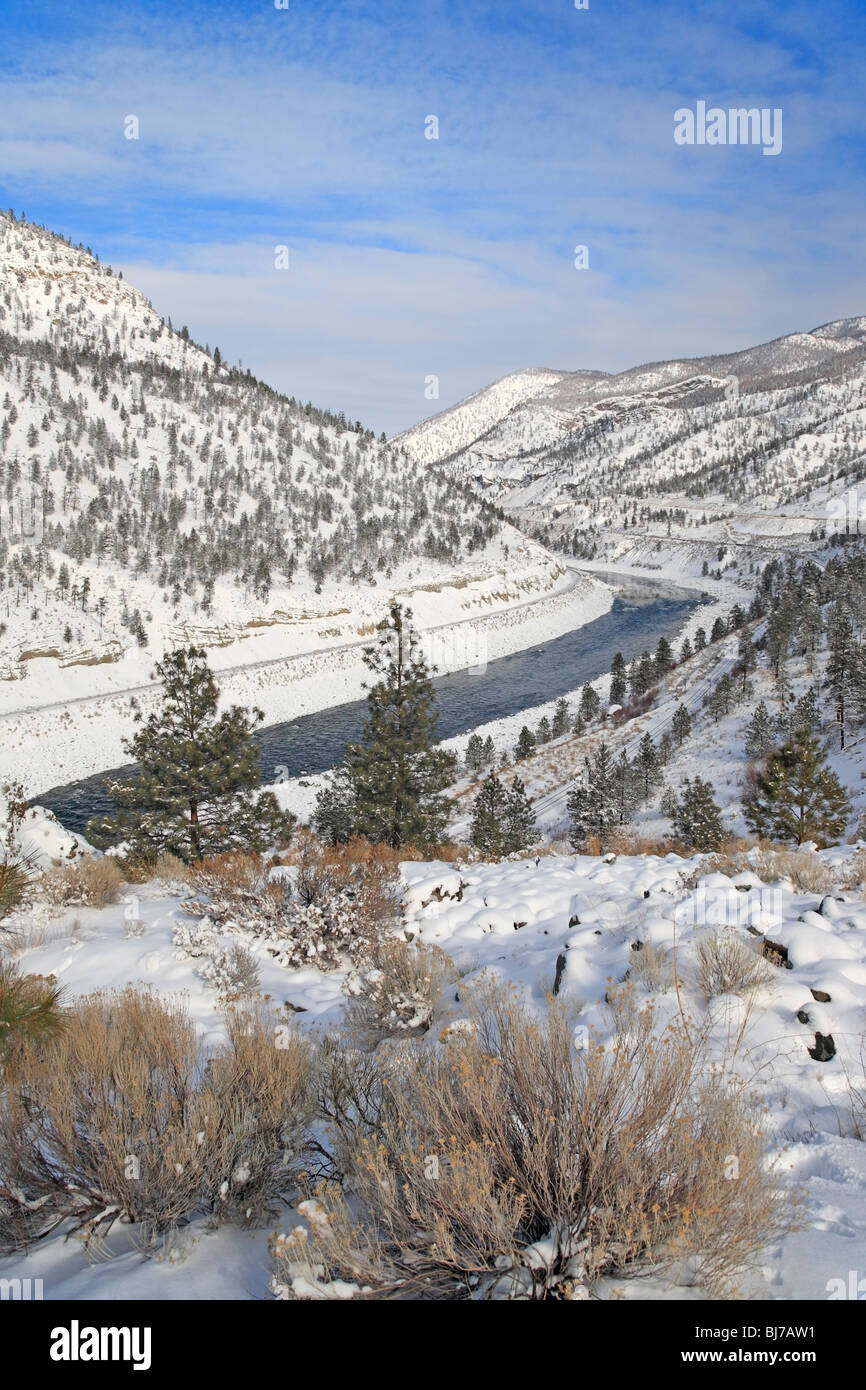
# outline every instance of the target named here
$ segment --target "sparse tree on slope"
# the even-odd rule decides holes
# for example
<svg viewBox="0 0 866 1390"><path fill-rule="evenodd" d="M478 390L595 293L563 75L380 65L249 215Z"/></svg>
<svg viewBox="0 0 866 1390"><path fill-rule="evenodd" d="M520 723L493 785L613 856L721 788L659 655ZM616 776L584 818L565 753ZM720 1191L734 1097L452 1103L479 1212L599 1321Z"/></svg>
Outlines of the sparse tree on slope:
<svg viewBox="0 0 866 1390"><path fill-rule="evenodd" d="M744 802L747 823L756 834L780 841L814 841L820 846L839 841L844 832L851 809L849 799L837 776L830 767L814 733L800 730L791 741L771 755L763 772L758 775L754 789Z"/></svg>
<svg viewBox="0 0 866 1390"><path fill-rule="evenodd" d="M696 777L692 780L685 778L680 800L673 818L674 832L683 842L699 851L715 851L720 849L725 837L719 808L714 799L710 783Z"/></svg>
<svg viewBox="0 0 866 1390"><path fill-rule="evenodd" d="M235 705L218 715L218 690L204 650L190 646L170 652L155 669L163 684L161 706L144 721L140 730L124 744L125 750L141 766L138 775L106 783L119 810L115 816L97 817L88 824L87 837L100 847L126 840L145 860L153 860L167 850L188 861L234 849L249 851L289 842L295 817L281 811L272 793L254 794L259 784L259 751L250 735L263 717L261 710L247 712Z"/></svg>

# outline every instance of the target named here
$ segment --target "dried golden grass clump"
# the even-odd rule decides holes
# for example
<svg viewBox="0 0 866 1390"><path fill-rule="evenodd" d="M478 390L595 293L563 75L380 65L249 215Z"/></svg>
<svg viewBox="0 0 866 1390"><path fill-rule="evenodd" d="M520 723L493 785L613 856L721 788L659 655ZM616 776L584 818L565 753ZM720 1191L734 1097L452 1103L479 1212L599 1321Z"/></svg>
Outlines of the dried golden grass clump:
<svg viewBox="0 0 866 1390"><path fill-rule="evenodd" d="M772 983L775 977L772 964L737 934L732 927L711 931L699 940L696 950L697 970L701 990L708 1001L718 996L730 994L744 996L765 985Z"/></svg>
<svg viewBox="0 0 866 1390"><path fill-rule="evenodd" d="M657 1035L651 1010L638 1011L629 991L615 1000L616 1030L609 1045L577 1046L567 1009L556 1001L537 1019L517 993L490 985L481 989L473 1002L471 1027L441 1047L393 1047L369 1056L332 1046L322 1089L322 1107L331 1119L337 1182L323 1181L309 1196L309 1228L272 1240L275 1291L283 1297L327 1296L347 1283L370 1296L462 1299L585 1297L599 1276L672 1275L686 1266L710 1293L727 1295L789 1219L763 1164L764 1146L746 1097L675 1027Z"/></svg>
<svg viewBox="0 0 866 1390"><path fill-rule="evenodd" d="M72 904L102 908L117 901L125 882L124 874L114 859L108 856L87 855L60 865L48 871L42 878L41 887L47 901L58 906Z"/></svg>
<svg viewBox="0 0 866 1390"><path fill-rule="evenodd" d="M117 1220L139 1224L138 1238L147 1244L199 1212L253 1222L265 1216L296 1179L311 1116L311 1048L261 1002L227 1014L227 1041L208 1056L182 1003L131 989L81 998L66 1012L62 1031L43 1047L27 1046L19 1053L0 1102L0 1249L18 1249L68 1221L89 1240L101 1238Z"/></svg>

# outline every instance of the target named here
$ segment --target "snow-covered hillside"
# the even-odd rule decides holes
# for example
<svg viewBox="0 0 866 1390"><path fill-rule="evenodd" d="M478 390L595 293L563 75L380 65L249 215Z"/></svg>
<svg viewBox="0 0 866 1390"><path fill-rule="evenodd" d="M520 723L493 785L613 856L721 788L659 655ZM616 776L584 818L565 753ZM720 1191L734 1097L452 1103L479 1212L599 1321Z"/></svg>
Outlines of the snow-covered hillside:
<svg viewBox="0 0 866 1390"><path fill-rule="evenodd" d="M0 712L7 746L34 791L117 760L121 749L107 700L147 692L154 657L184 641L208 647L217 668L235 673L236 697L252 699L261 676L245 682L242 672L267 668L281 677L284 698L267 712L274 720L353 697L360 682L359 648L395 594L412 606L419 627L442 629L500 618L509 651L536 641L533 604L567 631L610 605L601 586L569 576L555 557L514 530L458 480L407 456L352 420L279 395L164 321L145 297L90 253L41 228L0 213ZM304 656L313 675L313 654L338 648L355 675L346 685L323 676L295 700L297 672L278 663ZM461 637L446 644L445 669L472 663L475 646ZM75 731L82 701L100 726L96 741Z"/></svg>
<svg viewBox="0 0 866 1390"><path fill-rule="evenodd" d="M394 440L414 458L441 463L501 505L536 536L584 557L641 563L639 550L658 544L702 562L722 547L760 561L778 549L814 544L820 536L866 524L860 481L866 474L866 318L850 318L728 355L647 364L612 376L597 372L540 373L538 390L529 394L532 373L520 372L402 434Z"/></svg>

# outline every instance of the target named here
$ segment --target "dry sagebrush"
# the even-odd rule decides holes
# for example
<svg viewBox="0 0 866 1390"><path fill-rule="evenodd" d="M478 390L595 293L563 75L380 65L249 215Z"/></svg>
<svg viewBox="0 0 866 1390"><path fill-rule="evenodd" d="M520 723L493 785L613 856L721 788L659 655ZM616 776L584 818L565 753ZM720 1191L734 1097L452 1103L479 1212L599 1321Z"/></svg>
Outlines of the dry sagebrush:
<svg viewBox="0 0 866 1390"><path fill-rule="evenodd" d="M439 1047L402 1046L371 1056L331 1047L322 1101L331 1118L333 1162L340 1182L323 1181L309 1194L308 1225L271 1240L278 1297L333 1296L349 1287L364 1296L444 1299L586 1297L599 1276L633 1276L687 1268L711 1293L726 1294L786 1223L786 1211L763 1167L763 1145L744 1096L674 1027L657 1036L651 1011L638 1012L628 992L616 1002L617 1028L610 1044L576 1049L570 1018L557 1000L537 1019L515 992L488 987L475 999L472 1029Z"/></svg>
<svg viewBox="0 0 866 1390"><path fill-rule="evenodd" d="M103 1236L117 1220L138 1224L145 1243L201 1213L250 1221L261 1219L296 1179L310 1119L310 1048L261 1003L227 1015L227 1041L208 1056L182 1004L130 989L80 999L67 1012L63 1031L45 1046L24 1048L0 1098L0 1249L18 1249L68 1221L88 1238Z"/></svg>

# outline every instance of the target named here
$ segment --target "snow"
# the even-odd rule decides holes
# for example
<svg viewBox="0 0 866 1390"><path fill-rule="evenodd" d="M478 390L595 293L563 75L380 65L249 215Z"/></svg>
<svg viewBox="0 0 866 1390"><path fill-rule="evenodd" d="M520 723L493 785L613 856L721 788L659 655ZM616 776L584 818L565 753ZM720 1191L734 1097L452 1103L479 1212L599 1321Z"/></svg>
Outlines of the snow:
<svg viewBox="0 0 866 1390"><path fill-rule="evenodd" d="M803 1227L766 1251L749 1296L770 1299L826 1299L851 1269L862 1270L866 1245L866 1145L853 1136L848 1109L848 1077L860 1077L866 977L866 903L861 892L842 889L831 895L798 892L785 880L764 886L754 873L728 879L701 871L700 858L546 855L494 864L403 863L403 931L450 953L467 984L484 970L519 984L537 1008L551 989L560 952L567 957L561 992L580 1005L578 1025L609 1035L604 993L629 972L639 993L651 997L635 970L637 942L651 942L677 961L680 998L670 984L654 997L661 1024L683 1007L696 1025L706 1017L718 1052L734 1050L737 1073L758 1099L777 1181L802 1190ZM167 995L182 994L205 1041L221 1037L219 1000L194 957L179 959L173 935L186 918L180 889L150 883L132 889L141 935L131 935L125 903L102 909L69 909L49 922L13 922L24 931L19 957L23 969L56 976L71 994L141 983ZM43 1278L46 1298L260 1298L268 1286L267 1231L241 1232L194 1222L156 1259L131 1250L122 1227L108 1239L114 1258L94 1268L79 1245L54 1235L25 1257L0 1259L0 1277ZM746 1001L729 995L706 1004L696 983L696 943L720 920L755 948L747 922L789 948L792 969L772 968L772 979ZM305 1011L296 1015L302 1027L334 1027L341 1017L350 970L281 969L253 935L235 928L225 941L242 941L258 956L264 992ZM448 991L441 1004L428 1040L444 1028L465 1027L465 1009ZM814 1062L808 1052L816 1030L832 1034L839 1052L827 1063ZM848 865L855 851L849 847L815 856L825 864ZM817 1005L810 994L815 987L830 994L830 1003ZM759 894L759 908L745 915L742 900ZM311 1212L280 1218L285 1232ZM694 1297L699 1290L668 1290L668 1296ZM612 1283L601 1296L619 1296L622 1289ZM641 1298L660 1291L642 1286Z"/></svg>

